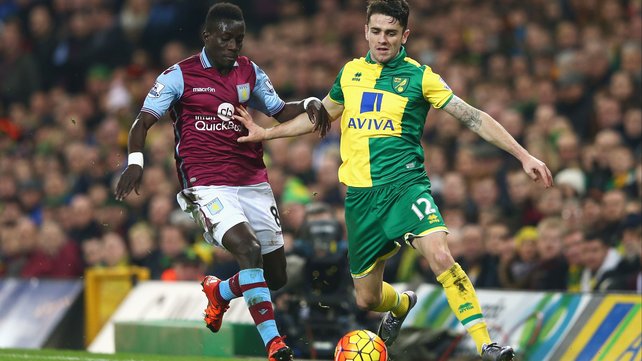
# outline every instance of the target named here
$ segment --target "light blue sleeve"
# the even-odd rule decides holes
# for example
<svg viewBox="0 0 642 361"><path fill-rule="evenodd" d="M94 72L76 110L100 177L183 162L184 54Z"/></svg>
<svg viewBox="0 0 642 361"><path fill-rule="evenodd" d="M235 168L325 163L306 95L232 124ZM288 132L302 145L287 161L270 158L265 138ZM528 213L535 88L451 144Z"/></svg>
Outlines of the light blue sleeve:
<svg viewBox="0 0 642 361"><path fill-rule="evenodd" d="M172 104L182 96L184 88L184 81L181 68L177 63L158 76L156 81L146 97L141 111L144 111L153 115L158 119L170 108Z"/></svg>
<svg viewBox="0 0 642 361"><path fill-rule="evenodd" d="M269 116L273 116L284 108L285 103L278 95L275 90L266 73L253 62L252 62L256 75L256 81L255 86L248 102L248 106L261 112Z"/></svg>

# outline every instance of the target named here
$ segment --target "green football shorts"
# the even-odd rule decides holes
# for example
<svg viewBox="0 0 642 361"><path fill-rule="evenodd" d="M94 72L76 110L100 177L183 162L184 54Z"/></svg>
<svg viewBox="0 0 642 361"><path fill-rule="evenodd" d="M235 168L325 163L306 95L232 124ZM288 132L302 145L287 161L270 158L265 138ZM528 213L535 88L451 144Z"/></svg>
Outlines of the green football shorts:
<svg viewBox="0 0 642 361"><path fill-rule="evenodd" d="M442 231L447 232L447 228L431 194L429 180L425 177L408 182L396 182L389 184L367 188L348 187L345 202L345 216L349 246L348 247L350 271L354 279L366 276L375 266L377 262L392 257L400 247L399 240L409 236L423 236L433 232Z"/></svg>

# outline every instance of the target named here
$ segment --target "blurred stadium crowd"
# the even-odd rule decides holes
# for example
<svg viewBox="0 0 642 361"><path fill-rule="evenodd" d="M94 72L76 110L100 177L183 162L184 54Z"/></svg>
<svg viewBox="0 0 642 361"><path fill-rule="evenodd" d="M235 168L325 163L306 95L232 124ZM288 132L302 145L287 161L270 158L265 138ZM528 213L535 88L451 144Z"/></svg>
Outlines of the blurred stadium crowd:
<svg viewBox="0 0 642 361"><path fill-rule="evenodd" d="M642 163L642 3L638 0L412 0L408 54L441 75L457 95L492 115L535 156L546 162L555 175L556 187L546 190L531 181L512 157L483 141L444 112L430 110L425 128L426 164L437 202L449 228L452 252L478 288L587 291L598 290L640 290ZM200 27L211 1L115 0L2 0L0 8L0 277L78 278L87 267L121 267L134 264L150 268L153 279L197 279L206 272L226 279L238 270L230 254L205 244L198 228L179 210L175 198L178 187L173 157L173 131L169 117L153 126L147 139L144 177L139 196L133 193L123 203L113 200L114 183L127 162L126 134L156 76L172 64L200 50ZM266 71L280 95L287 100L325 96L341 66L349 59L364 56L368 48L364 38L365 5L363 0L249 0L233 1L244 8L248 30L242 51ZM265 148L270 180L279 205L287 249L294 273L316 256L306 217L328 204L331 217L342 223L344 188L337 179L339 133L336 121L328 138L321 139L316 135L266 142ZM387 282L435 282L430 268L406 247L387 265ZM340 246L320 250L326 253L346 252ZM257 121L268 125L271 120L255 114Z"/></svg>

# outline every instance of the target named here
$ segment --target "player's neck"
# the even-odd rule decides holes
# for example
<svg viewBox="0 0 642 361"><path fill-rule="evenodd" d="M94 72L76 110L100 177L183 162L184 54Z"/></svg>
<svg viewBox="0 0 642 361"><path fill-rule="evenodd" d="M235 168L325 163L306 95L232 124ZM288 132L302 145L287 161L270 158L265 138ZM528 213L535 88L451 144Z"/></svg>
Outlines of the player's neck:
<svg viewBox="0 0 642 361"><path fill-rule="evenodd" d="M213 68L217 70L217 72L223 76L227 75L231 72L234 67L234 66L227 67L218 65L214 62L211 56L206 51L206 55L208 59L209 62Z"/></svg>
<svg viewBox="0 0 642 361"><path fill-rule="evenodd" d="M232 71L233 67L222 67L224 68L215 67L216 69L221 75L226 76Z"/></svg>
<svg viewBox="0 0 642 361"><path fill-rule="evenodd" d="M226 76L233 70L234 66L227 67L225 66L215 65L210 59L211 64L212 64L214 69L222 76Z"/></svg>

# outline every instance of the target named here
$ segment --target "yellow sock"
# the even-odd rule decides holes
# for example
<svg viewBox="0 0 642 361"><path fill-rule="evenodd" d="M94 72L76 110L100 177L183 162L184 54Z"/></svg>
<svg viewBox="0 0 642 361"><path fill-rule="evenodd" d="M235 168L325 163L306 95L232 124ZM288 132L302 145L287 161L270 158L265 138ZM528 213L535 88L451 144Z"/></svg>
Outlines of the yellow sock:
<svg viewBox="0 0 642 361"><path fill-rule="evenodd" d="M382 299L380 305L376 307L373 311L384 312L391 311L394 316L396 317L404 315L408 310L410 302L408 296L401 295L389 284L383 281L382 288Z"/></svg>
<svg viewBox="0 0 642 361"><path fill-rule="evenodd" d="M401 294L400 297L400 301L397 305L397 306L391 309L393 316L398 317L406 315L406 314L409 310L410 302L409 296L405 294Z"/></svg>
<svg viewBox="0 0 642 361"><path fill-rule="evenodd" d="M437 277L437 279L443 286L449 305L459 321L462 323L476 343L478 353L481 353L481 348L483 344L491 344L490 338L474 288L470 280L459 264L455 263L451 268Z"/></svg>

